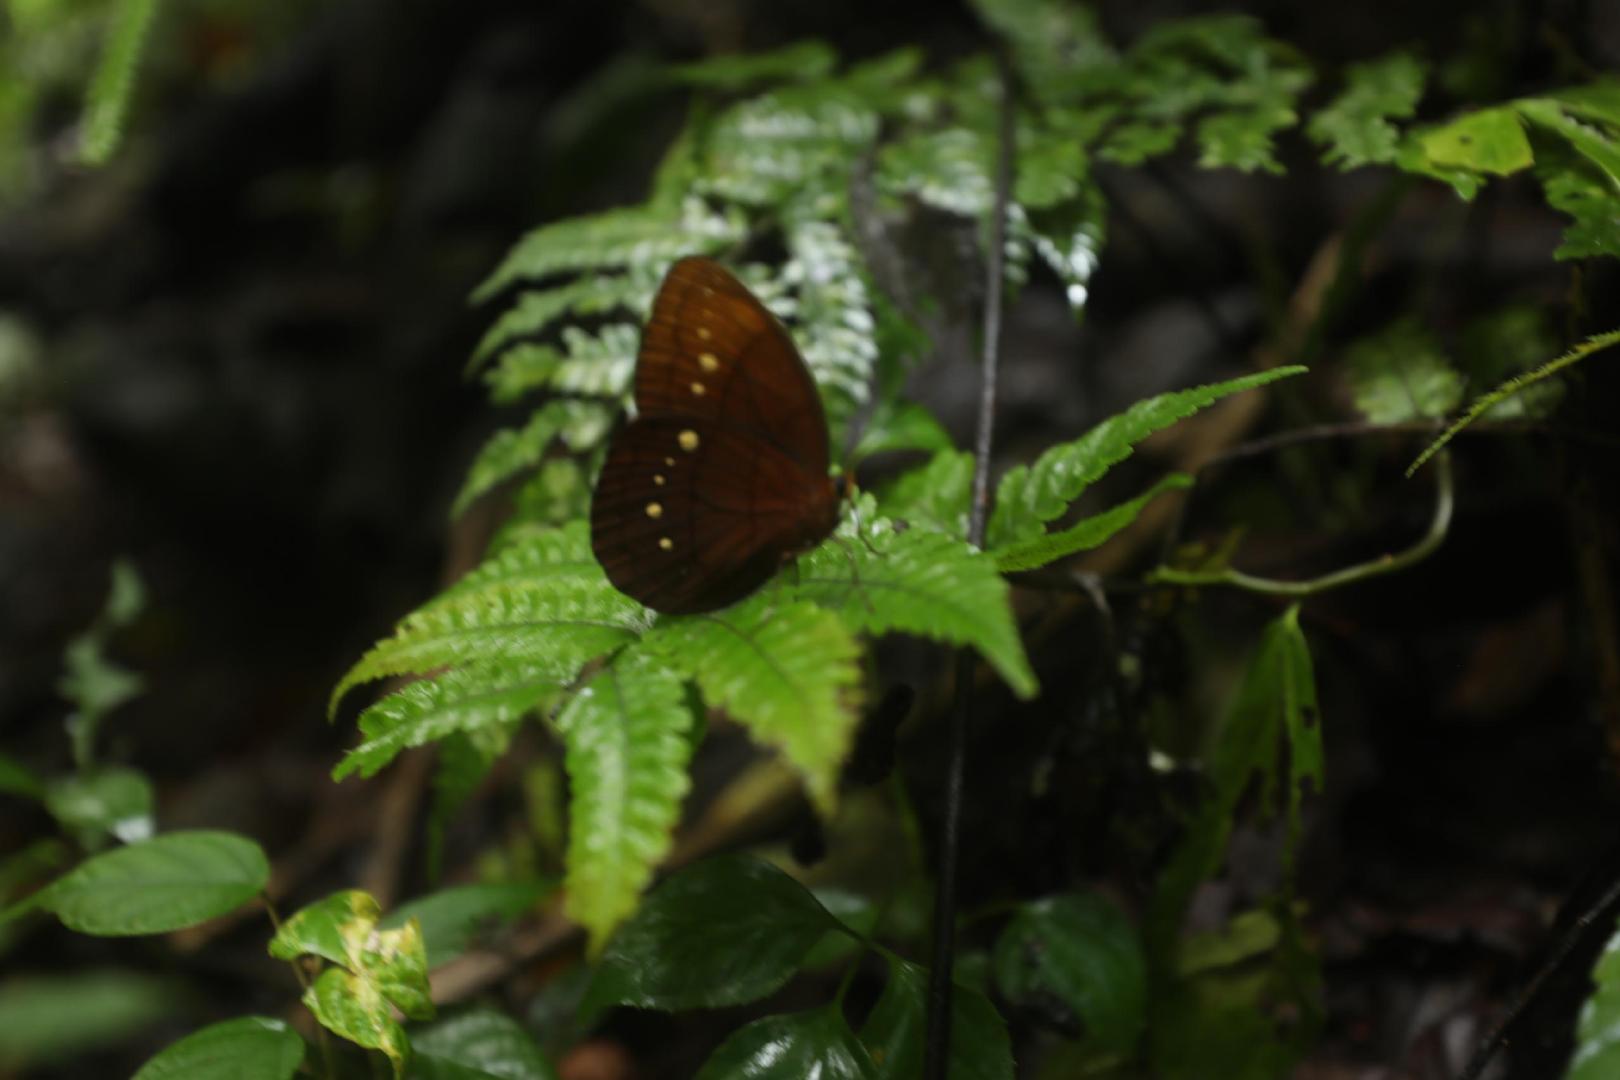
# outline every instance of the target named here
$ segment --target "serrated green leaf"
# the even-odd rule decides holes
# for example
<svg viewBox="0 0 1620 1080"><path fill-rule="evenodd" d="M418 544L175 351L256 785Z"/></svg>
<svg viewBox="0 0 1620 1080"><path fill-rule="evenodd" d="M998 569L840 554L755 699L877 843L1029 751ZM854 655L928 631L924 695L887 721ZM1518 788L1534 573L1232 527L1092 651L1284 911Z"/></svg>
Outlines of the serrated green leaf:
<svg viewBox="0 0 1620 1080"><path fill-rule="evenodd" d="M79 158L85 165L105 164L121 140L134 90L136 73L145 49L149 29L158 9L157 0L123 0L114 5L101 57L91 82L78 128L80 133Z"/></svg>
<svg viewBox="0 0 1620 1080"><path fill-rule="evenodd" d="M1066 529L1017 542L992 550L998 569L1005 573L1034 569L1051 563L1072 554L1097 547L1134 522L1148 503L1164 492L1185 489L1192 485L1194 479L1186 474L1174 473L1163 478L1145 493L1129 501L1102 512L1082 519Z"/></svg>
<svg viewBox="0 0 1620 1080"><path fill-rule="evenodd" d="M305 1054L303 1039L282 1020L263 1017L249 1016L220 1022L205 1027L168 1046L146 1062L132 1080L286 1080L296 1072Z"/></svg>
<svg viewBox="0 0 1620 1080"><path fill-rule="evenodd" d="M1074 894L1021 903L995 944L993 962L997 987L1012 1002L1032 1005L1058 1001L1084 1024L1085 1040L1103 1056L1128 1059L1145 1027L1148 1001L1146 960L1136 929L1112 903L1092 894Z"/></svg>
<svg viewBox="0 0 1620 1080"><path fill-rule="evenodd" d="M555 1080L556 1074L524 1027L506 1015L488 1008L475 1008L409 1033L413 1054L409 1075L412 1080Z"/></svg>
<svg viewBox="0 0 1620 1080"><path fill-rule="evenodd" d="M1611 937L1592 969L1594 992L1582 1007L1577 1021L1576 1048L1564 1080L1604 1080L1620 1071L1620 931Z"/></svg>
<svg viewBox="0 0 1620 1080"><path fill-rule="evenodd" d="M113 560L111 568L111 586L102 616L110 626L124 626L133 622L139 615L146 603L145 585L133 563L125 557Z"/></svg>
<svg viewBox="0 0 1620 1080"><path fill-rule="evenodd" d="M1054 206L1028 211L1028 224L1034 249L1041 259L1062 281L1071 312L1078 317L1089 299L1089 282L1098 267L1105 236L1107 210L1099 187L1087 177L1070 200Z"/></svg>
<svg viewBox="0 0 1620 1080"><path fill-rule="evenodd" d="M676 81L692 85L728 90L739 90L760 82L817 80L828 76L837 65L838 55L827 43L817 40L806 40L771 51L720 56L672 67L669 71Z"/></svg>
<svg viewBox="0 0 1620 1080"><path fill-rule="evenodd" d="M950 127L935 131L921 131L887 144L878 153L877 180L881 190L893 196L909 195L930 206L966 217L977 218L988 212L994 192L991 147L979 132L965 127Z"/></svg>
<svg viewBox="0 0 1620 1080"><path fill-rule="evenodd" d="M1417 418L1437 418L1453 410L1461 399L1462 385L1460 376L1442 351L1439 342L1413 319L1402 319L1381 332L1357 343L1349 350L1347 370L1356 407L1373 423L1398 423Z"/></svg>
<svg viewBox="0 0 1620 1080"><path fill-rule="evenodd" d="M741 241L746 231L740 216L717 213L700 199L689 198L675 208L657 204L612 210L544 225L523 237L494 272L473 293L474 301L483 301L518 280L539 278L565 271L623 267L671 261L685 255L716 252Z"/></svg>
<svg viewBox="0 0 1620 1080"><path fill-rule="evenodd" d="M53 780L46 789L44 799L46 808L61 826L75 834L86 849L98 848L109 835L123 843L135 843L149 839L154 831L153 815L154 799L150 782L141 772L123 767L102 767L83 774L73 774Z"/></svg>
<svg viewBox="0 0 1620 1080"><path fill-rule="evenodd" d="M1205 118L1196 126L1200 149L1199 165L1206 168L1232 167L1244 172L1261 171L1279 175L1285 171L1274 155L1274 134L1297 123L1298 116L1292 108L1279 105L1232 110Z"/></svg>
<svg viewBox="0 0 1620 1080"><path fill-rule="evenodd" d="M877 1066L877 1077L899 1080L922 1075L928 972L919 966L891 958L884 990L861 1028L860 1038ZM1006 1026L990 1001L981 992L959 984L952 986L950 1048L947 1065L948 1080L1011 1080L1014 1074L1014 1062Z"/></svg>
<svg viewBox="0 0 1620 1080"><path fill-rule="evenodd" d="M1038 688L1013 619L1006 582L997 571L993 559L959 539L919 527L898 531L892 521L876 518L870 499L864 500L860 514L863 526L859 535L846 523L835 538L799 560L799 582L791 593L834 612L850 630L877 635L895 631L974 647L1022 699L1033 697Z"/></svg>
<svg viewBox="0 0 1620 1080"><path fill-rule="evenodd" d="M1154 157L1158 157L1172 150L1181 138L1183 127L1179 122L1145 119L1123 123L1111 130L1098 149L1098 156L1104 160L1125 166L1137 166Z"/></svg>
<svg viewBox="0 0 1620 1080"><path fill-rule="evenodd" d="M1044 524L1061 516L1075 499L1112 467L1129 456L1138 442L1224 397L1306 371L1303 367L1291 366L1148 398L1099 424L1080 439L1051 448L1030 467L1016 466L1004 475L998 487L988 534L991 549L1041 536Z"/></svg>
<svg viewBox="0 0 1620 1080"><path fill-rule="evenodd" d="M1458 344L1458 360L1471 386L1495 386L1516 375L1526 374L1557 350L1557 339L1550 326L1547 312L1539 305L1524 304L1501 307L1474 320L1465 327ZM1530 385L1519 394L1496 403L1486 410L1485 415L1496 420L1546 417L1563 397L1565 387L1562 381L1548 380Z"/></svg>
<svg viewBox="0 0 1620 1080"><path fill-rule="evenodd" d="M1542 174L1543 187L1549 205L1575 220L1566 228L1560 246L1554 251L1554 258L1560 261L1596 257L1620 257L1620 199L1611 186L1584 172L1561 170Z"/></svg>
<svg viewBox="0 0 1620 1080"><path fill-rule="evenodd" d="M332 693L332 711L350 688L375 679L471 663L545 663L571 677L584 663L630 640L647 624L646 610L613 588L590 553L587 526L581 521L568 527L539 534L548 539L509 544L467 578L401 621L395 635L378 643L354 665Z"/></svg>
<svg viewBox="0 0 1620 1080"><path fill-rule="evenodd" d="M103 652L102 631L94 629L70 641L64 653L64 673L56 685L62 696L75 705L79 715L77 722L94 724L100 717L139 695L145 686L142 678L107 659Z"/></svg>
<svg viewBox="0 0 1620 1080"><path fill-rule="evenodd" d="M1450 186L1460 199L1471 202L1485 182L1485 177L1479 172L1464 167L1443 165L1431 159L1424 146L1425 137L1436 128L1408 129L1397 150L1394 164L1403 171L1437 180Z"/></svg>
<svg viewBox="0 0 1620 1080"><path fill-rule="evenodd" d="M555 723L565 747L565 764L572 786L565 912L589 932L592 951L599 950L609 934L635 909L637 899L667 851L690 780L685 769L693 747L686 736L693 722L680 676L663 665L649 649L634 646L622 652L580 689L564 708Z"/></svg>
<svg viewBox="0 0 1620 1080"><path fill-rule="evenodd" d="M879 493L877 505L883 516L911 525L957 537L966 537L968 511L974 464L973 455L966 451L946 450L938 453L924 466L907 472Z"/></svg>
<svg viewBox="0 0 1620 1080"><path fill-rule="evenodd" d="M335 781L357 772L361 777L373 776L404 750L444 739L453 734L467 734L488 730L510 732L524 715L563 690L572 679L575 670L569 665L558 666L549 659L472 662L462 668L410 683L367 708L357 720L364 742L347 752L331 774Z"/></svg>
<svg viewBox="0 0 1620 1080"><path fill-rule="evenodd" d="M92 856L40 894L40 906L56 914L69 929L97 936L130 936L165 932L185 928L226 913L254 897L268 881L269 865L262 849L246 837L224 832L197 831L168 833L145 842Z"/></svg>
<svg viewBox="0 0 1620 1080"><path fill-rule="evenodd" d="M79 972L69 975L10 974L0 985L0 1065L9 1070L60 1060L109 1046L138 1033L148 1031L176 1011L182 1000L174 984L146 975L112 970Z"/></svg>
<svg viewBox="0 0 1620 1080"><path fill-rule="evenodd" d="M822 209L834 210L843 202L849 167L877 134L878 116L865 94L838 80L826 80L802 86L789 86L737 103L715 120L705 143L706 159L700 176L704 189L741 204L780 205L792 199L813 204L822 200Z"/></svg>
<svg viewBox="0 0 1620 1080"><path fill-rule="evenodd" d="M1620 145L1613 137L1567 113L1558 101L1550 98L1529 98L1516 101L1514 105L1521 117L1564 138L1576 152L1585 157L1606 177L1611 191L1620 192Z"/></svg>
<svg viewBox="0 0 1620 1080"><path fill-rule="evenodd" d="M1460 168L1506 176L1532 165L1532 150L1519 119L1513 108L1504 106L1472 112L1420 136L1421 146L1430 161L1439 166Z"/></svg>
<svg viewBox="0 0 1620 1080"><path fill-rule="evenodd" d="M1400 133L1390 120L1411 118L1423 93L1428 65L1411 54L1399 52L1373 61L1350 65L1346 73L1346 87L1330 102L1314 114L1307 127L1308 136L1325 147L1322 160L1343 170L1395 161L1400 143Z"/></svg>
<svg viewBox="0 0 1620 1080"><path fill-rule="evenodd" d="M627 274L590 274L564 284L541 290L531 290L521 293L483 336L471 357L468 367L469 374L490 357L525 338L538 334L564 315L595 316L622 310L643 319L650 307L656 280L648 275L645 268L632 267Z"/></svg>
<svg viewBox="0 0 1620 1080"><path fill-rule="evenodd" d="M830 423L835 432L869 399L872 375L878 359L871 295L859 254L845 235L834 225L821 221L795 222L786 236L790 257L782 270L780 282L796 291L793 319L797 344L820 389Z"/></svg>
<svg viewBox="0 0 1620 1080"><path fill-rule="evenodd" d="M850 1030L836 1004L814 1011L766 1017L749 1024L730 1036L701 1067L695 1080L728 1080L745 1077L749 1080L802 1080L808 1076L821 1080L879 1080L880 1075L865 1049Z"/></svg>
<svg viewBox="0 0 1620 1080"><path fill-rule="evenodd" d="M646 647L667 657L671 664L694 677L708 705L723 710L760 742L778 748L804 780L811 799L829 817L835 805L839 770L850 748L859 715L860 693L859 644L836 614L805 602L785 602L777 592L764 592L727 609L709 615L661 620L644 640Z"/></svg>
<svg viewBox="0 0 1620 1080"><path fill-rule="evenodd" d="M1037 99L1049 103L1069 102L1116 78L1120 59L1099 28L1096 14L1090 7L1047 0L974 0L973 6L981 19L1010 44L1013 61Z"/></svg>
<svg viewBox="0 0 1620 1080"><path fill-rule="evenodd" d="M499 431L492 436L479 453L452 505L451 517L459 517L474 500L518 472L538 464L555 439L562 438L570 452L578 453L588 450L608 432L614 412L604 405L568 399L548 401L537 410L522 428Z"/></svg>
<svg viewBox="0 0 1620 1080"><path fill-rule="evenodd" d="M540 881L515 883L478 883L447 888L402 904L378 922L382 929L397 929L413 919L417 921L426 949L426 961L429 969L437 968L467 950L488 928L508 923L530 910L546 895L555 889L555 883Z"/></svg>
<svg viewBox="0 0 1620 1080"><path fill-rule="evenodd" d="M612 1004L674 1011L748 1003L777 990L798 970L807 952L829 932L841 932L841 926L806 888L772 865L747 856L729 855L706 859L677 872L649 893L637 913L618 930L605 951L580 1006L587 1015Z"/></svg>

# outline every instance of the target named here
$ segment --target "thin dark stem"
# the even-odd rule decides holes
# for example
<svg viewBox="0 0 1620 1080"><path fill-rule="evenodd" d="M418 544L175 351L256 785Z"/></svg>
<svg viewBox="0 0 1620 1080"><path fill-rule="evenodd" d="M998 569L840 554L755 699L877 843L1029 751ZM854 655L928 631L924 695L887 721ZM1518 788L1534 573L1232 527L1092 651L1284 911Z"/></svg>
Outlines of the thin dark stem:
<svg viewBox="0 0 1620 1080"><path fill-rule="evenodd" d="M949 1061L960 822L966 742L973 677L973 659L965 649L957 656L953 706L950 712L933 924L933 953L928 991L923 1073L924 1080L945 1080ZM994 203L988 231L987 274L982 338L980 403L975 444L975 466L969 520L969 541L976 547L983 546L988 506L988 479L993 430L1002 317L1007 211L1012 183L1014 126L1014 85L1009 62L1004 52L998 52L1001 93Z"/></svg>
<svg viewBox="0 0 1620 1080"><path fill-rule="evenodd" d="M1594 905L1585 910L1559 941L1553 953L1519 994L1508 1011L1490 1032L1471 1060L1458 1076L1458 1080L1477 1080L1494 1055L1507 1041L1507 1032L1538 995L1551 976L1560 968L1579 943L1587 928L1620 900L1620 878L1617 878Z"/></svg>

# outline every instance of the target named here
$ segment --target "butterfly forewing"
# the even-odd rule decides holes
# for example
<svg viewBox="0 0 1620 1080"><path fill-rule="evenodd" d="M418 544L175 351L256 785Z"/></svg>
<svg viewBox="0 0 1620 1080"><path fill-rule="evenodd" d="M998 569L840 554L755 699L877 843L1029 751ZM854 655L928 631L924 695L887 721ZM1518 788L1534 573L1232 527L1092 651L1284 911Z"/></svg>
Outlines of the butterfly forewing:
<svg viewBox="0 0 1620 1080"><path fill-rule="evenodd" d="M640 416L681 416L713 420L771 444L818 476L825 475L829 462L826 419L814 381L783 326L740 282L716 262L701 258L686 258L674 263L660 289L642 339L635 382L635 402Z"/></svg>

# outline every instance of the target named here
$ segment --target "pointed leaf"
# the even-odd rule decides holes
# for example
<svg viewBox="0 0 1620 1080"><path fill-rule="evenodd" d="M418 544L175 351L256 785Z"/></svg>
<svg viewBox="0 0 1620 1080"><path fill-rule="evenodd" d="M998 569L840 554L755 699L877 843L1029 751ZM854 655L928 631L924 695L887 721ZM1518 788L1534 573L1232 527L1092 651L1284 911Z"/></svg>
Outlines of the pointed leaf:
<svg viewBox="0 0 1620 1080"><path fill-rule="evenodd" d="M922 1075L928 971L911 963L890 959L888 981L861 1030L860 1037L877 1067L876 1075L884 1080L905 1080ZM1012 1080L1014 1063L1006 1026L990 1001L976 990L957 984L952 989L952 1023L947 1077L951 1080Z"/></svg>
<svg viewBox="0 0 1620 1080"><path fill-rule="evenodd" d="M303 1039L282 1020L251 1016L211 1024L170 1045L146 1062L132 1080L285 1080L294 1075L305 1054Z"/></svg>
<svg viewBox="0 0 1620 1080"><path fill-rule="evenodd" d="M9 1071L32 1064L57 1061L105 1047L153 1029L176 1011L183 999L173 984L149 976L114 970L80 972L69 975L34 975L9 972L0 985L0 1065Z"/></svg>
<svg viewBox="0 0 1620 1080"><path fill-rule="evenodd" d="M1129 456L1137 442L1226 396L1305 371L1301 366L1274 369L1227 381L1164 394L1143 401L1099 424L1079 439L1047 450L1031 467L1018 466L1006 473L998 487L988 535L992 549L1041 535L1041 525L1062 515L1076 498L1117 463Z"/></svg>
<svg viewBox="0 0 1620 1080"><path fill-rule="evenodd" d="M476 1008L409 1033L413 1053L409 1076L414 1080L556 1080L557 1075L522 1025L503 1014L488 1008Z"/></svg>
<svg viewBox="0 0 1620 1080"><path fill-rule="evenodd" d="M458 517L477 498L513 475L538 464L556 439L562 438L571 452L584 452L605 435L610 423L611 412L604 406L573 400L553 400L537 409L523 428L497 431L480 451L452 505L451 516ZM586 438L578 438L580 432L585 432Z"/></svg>
<svg viewBox="0 0 1620 1080"><path fill-rule="evenodd" d="M1594 992L1581 1009L1576 1034L1576 1048L1564 1080L1601 1080L1615 1075L1620 1068L1620 931L1611 937L1595 964L1592 973Z"/></svg>
<svg viewBox="0 0 1620 1080"><path fill-rule="evenodd" d="M799 560L799 582L792 593L836 613L846 627L873 635L896 631L974 647L1020 697L1031 698L1038 689L1013 618L1007 585L990 557L958 539L918 527L899 532L892 521L874 518L871 499L865 499L860 513L864 524L859 535L847 523L831 541Z"/></svg>
<svg viewBox="0 0 1620 1080"><path fill-rule="evenodd" d="M1411 54L1400 52L1372 61L1348 66L1345 89L1311 118L1307 130L1313 140L1325 146L1322 160L1346 171L1366 165L1393 163L1399 150L1400 134L1390 120L1412 117L1422 96L1428 65Z"/></svg>
<svg viewBox="0 0 1620 1080"><path fill-rule="evenodd" d="M967 451L941 450L925 465L906 473L879 494L878 506L884 516L912 525L963 538L967 536L967 519L974 464L973 455Z"/></svg>
<svg viewBox="0 0 1620 1080"><path fill-rule="evenodd" d="M85 848L97 848L109 835L124 843L135 843L149 839L154 831L153 817L154 799L150 781L141 773L129 768L108 766L81 774L71 774L52 781L45 792L45 807L62 827L74 833Z"/></svg>
<svg viewBox="0 0 1620 1080"><path fill-rule="evenodd" d="M1531 165L1533 158L1532 151L1519 118L1511 107L1498 107L1471 112L1422 136L1421 145L1429 160L1442 167L1458 167L1480 172L1508 175Z"/></svg>
<svg viewBox="0 0 1620 1080"><path fill-rule="evenodd" d="M56 914L69 929L98 936L123 936L159 933L185 928L226 913L254 897L268 881L269 865L262 849L248 838L226 832L174 832L134 845L94 855L41 893L40 906Z"/></svg>
<svg viewBox="0 0 1620 1080"><path fill-rule="evenodd" d="M622 652L599 672L564 707L555 724L566 748L565 764L572 786L565 912L589 931L592 951L598 950L615 927L634 910L637 899L670 845L682 801L690 785L686 769L692 747L687 735L693 723L682 681L647 649L635 646Z"/></svg>
<svg viewBox="0 0 1620 1080"><path fill-rule="evenodd" d="M384 929L396 929L416 919L426 948L426 961L429 969L437 968L467 950L488 928L504 925L533 909L540 899L556 888L552 882L537 881L518 883L480 883L447 888L402 904L378 923Z"/></svg>
<svg viewBox="0 0 1620 1080"><path fill-rule="evenodd" d="M851 1031L836 1005L808 1012L768 1017L754 1022L737 1031L720 1046L699 1071L695 1080L878 1080L880 1075L865 1049Z"/></svg>
<svg viewBox="0 0 1620 1080"><path fill-rule="evenodd" d="M896 403L880 402L869 420L851 456L856 463L877 453L923 450L935 453L952 449L953 443L949 434L929 410L920 405L907 402Z"/></svg>
<svg viewBox="0 0 1620 1080"><path fill-rule="evenodd" d="M641 319L649 309L656 280L633 266L629 274L590 274L553 288L524 291L487 331L474 352L468 366L469 372L475 370L483 361L525 338L539 334L564 315L597 316L623 309Z"/></svg>
<svg viewBox="0 0 1620 1080"><path fill-rule="evenodd" d="M1186 489L1193 484L1193 478L1185 474L1174 473L1165 477L1146 492L1134 499L1097 514L1084 518L1069 528L1005 546L992 551L998 567L1004 573L1038 568L1080 551L1089 550L1099 546L1135 521L1147 504L1163 492Z"/></svg>
<svg viewBox="0 0 1620 1080"><path fill-rule="evenodd" d="M395 1078L402 1077L409 1050L409 1042L402 1027L394 1018L392 1010L376 984L340 967L328 967L319 973L301 999L321 1025L339 1036L364 1048L379 1050L390 1059Z"/></svg>
<svg viewBox="0 0 1620 1080"><path fill-rule="evenodd" d="M1462 380L1435 338L1414 319L1402 319L1379 333L1357 343L1348 351L1349 373L1355 404L1367 419L1376 423L1398 423L1417 418L1437 418L1452 410L1461 399Z"/></svg>
<svg viewBox="0 0 1620 1080"><path fill-rule="evenodd" d="M672 1010L740 1004L756 1000L781 987L799 968L807 952L829 932L840 931L840 925L803 886L769 863L742 856L720 856L689 866L659 885L614 937L601 960L580 1008L588 1014L611 1004Z"/></svg>
<svg viewBox="0 0 1620 1080"><path fill-rule="evenodd" d="M835 804L838 772L850 748L859 715L860 646L838 616L807 602L784 603L777 592L764 592L727 609L707 615L661 620L644 640L647 648L663 654L674 667L693 675L708 705L723 710L760 742L779 748L789 763L803 776L810 796L823 813L830 814Z"/></svg>

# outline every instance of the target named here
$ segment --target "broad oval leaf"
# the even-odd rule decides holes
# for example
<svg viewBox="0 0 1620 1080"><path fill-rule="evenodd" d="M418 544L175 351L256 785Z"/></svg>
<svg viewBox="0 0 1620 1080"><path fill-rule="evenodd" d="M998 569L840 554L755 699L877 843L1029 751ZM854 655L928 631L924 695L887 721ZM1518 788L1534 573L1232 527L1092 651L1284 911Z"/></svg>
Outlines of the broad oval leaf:
<svg viewBox="0 0 1620 1080"><path fill-rule="evenodd" d="M146 1062L132 1080L285 1080L294 1074L304 1057L305 1046L301 1037L282 1020L251 1016L216 1023L193 1033L170 1045Z"/></svg>
<svg viewBox="0 0 1620 1080"><path fill-rule="evenodd" d="M755 858L724 856L703 861L676 873L649 894L638 911L611 940L580 1006L585 1013L613 1004L671 1010L739 1004L758 999L780 987L798 970L806 954L826 933L842 928L808 890L776 867Z"/></svg>
<svg viewBox="0 0 1620 1080"><path fill-rule="evenodd" d="M145 842L95 855L44 890L40 905L56 914L69 929L98 936L121 936L160 933L191 926L226 913L255 896L268 881L269 865L262 849L250 839L226 832L197 831L169 833Z"/></svg>
<svg viewBox="0 0 1620 1080"><path fill-rule="evenodd" d="M1146 965L1137 930L1115 906L1097 896L1080 894L1048 898L1021 905L996 942L993 962L997 986L1013 1002L1059 1001L1084 1023L1087 1039L1103 1051L1125 1056L1134 1047L1144 1027L1147 1001Z"/></svg>
<svg viewBox="0 0 1620 1080"><path fill-rule="evenodd" d="M556 888L552 882L525 882L521 883L482 883L451 887L403 904L380 921L379 926L385 929L400 928L413 918L418 921L426 948L427 965L431 970L463 953L476 939L483 928L509 922L534 906L540 898Z"/></svg>
<svg viewBox="0 0 1620 1080"><path fill-rule="evenodd" d="M414 1080L555 1080L556 1073L522 1025L502 1013L489 1009L474 1009L423 1028L411 1030L412 1060L408 1075Z"/></svg>
<svg viewBox="0 0 1620 1080"><path fill-rule="evenodd" d="M836 1005L804 1013L765 1017L738 1030L720 1046L697 1074L698 1080L878 1080L881 1076L864 1047L850 1029Z"/></svg>
<svg viewBox="0 0 1620 1080"><path fill-rule="evenodd" d="M860 1037L877 1067L877 1075L885 1080L907 1080L921 1075L926 1021L927 969L902 961L890 960L888 982L862 1028ZM957 984L952 989L952 1016L948 1080L1012 1080L1015 1071L1010 1041L1004 1022L989 1000L979 991Z"/></svg>
<svg viewBox="0 0 1620 1080"><path fill-rule="evenodd" d="M0 985L0 1069L10 1074L20 1066L57 1060L99 1049L151 1028L175 1010L181 999L175 986L159 979L126 971L109 970L60 975L10 975Z"/></svg>

